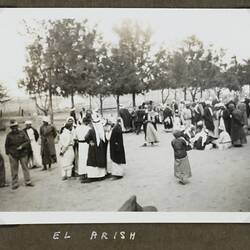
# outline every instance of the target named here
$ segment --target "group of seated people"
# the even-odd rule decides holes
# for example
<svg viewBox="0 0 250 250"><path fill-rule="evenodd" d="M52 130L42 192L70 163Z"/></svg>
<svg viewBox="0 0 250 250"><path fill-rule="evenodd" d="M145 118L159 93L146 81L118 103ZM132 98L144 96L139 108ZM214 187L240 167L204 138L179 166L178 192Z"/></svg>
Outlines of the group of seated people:
<svg viewBox="0 0 250 250"><path fill-rule="evenodd" d="M230 148L232 145L231 138L228 132L221 126L219 128L219 137L215 138L209 135L208 131L205 127L203 123L203 121L199 121L196 126L191 126L185 129L183 127L183 132L185 139L191 143L193 147L193 149L202 150L210 150L208 149L216 148L222 150Z"/></svg>

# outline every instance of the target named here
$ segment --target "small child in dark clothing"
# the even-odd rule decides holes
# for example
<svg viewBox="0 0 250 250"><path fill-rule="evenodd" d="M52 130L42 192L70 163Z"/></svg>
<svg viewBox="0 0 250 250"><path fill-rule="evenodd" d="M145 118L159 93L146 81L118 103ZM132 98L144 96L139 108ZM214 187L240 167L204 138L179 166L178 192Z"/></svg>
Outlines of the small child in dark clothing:
<svg viewBox="0 0 250 250"><path fill-rule="evenodd" d="M172 132L175 138L175 139L172 140L171 144L174 150L174 156L175 160L174 165L174 174L181 184L185 185L186 183L186 179L191 177L192 176L191 171L189 160L187 155L187 151L192 149L190 144L185 139L182 131L178 130L176 130Z"/></svg>

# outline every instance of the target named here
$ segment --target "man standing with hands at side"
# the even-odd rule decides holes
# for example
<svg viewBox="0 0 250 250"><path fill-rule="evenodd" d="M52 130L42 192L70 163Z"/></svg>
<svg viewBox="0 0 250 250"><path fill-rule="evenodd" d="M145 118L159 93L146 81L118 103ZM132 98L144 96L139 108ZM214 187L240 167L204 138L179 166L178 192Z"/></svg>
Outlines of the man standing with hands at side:
<svg viewBox="0 0 250 250"><path fill-rule="evenodd" d="M5 143L5 147L6 153L9 157L10 165L11 169L12 183L12 189L16 189L19 187L18 180L18 173L19 163L20 161L22 167L25 183L26 187L27 186L33 187L34 186L31 181L28 166L28 151L30 143L30 141L25 132L21 130L18 128L18 124L15 120L11 120L10 123L10 128L11 130L7 135Z"/></svg>

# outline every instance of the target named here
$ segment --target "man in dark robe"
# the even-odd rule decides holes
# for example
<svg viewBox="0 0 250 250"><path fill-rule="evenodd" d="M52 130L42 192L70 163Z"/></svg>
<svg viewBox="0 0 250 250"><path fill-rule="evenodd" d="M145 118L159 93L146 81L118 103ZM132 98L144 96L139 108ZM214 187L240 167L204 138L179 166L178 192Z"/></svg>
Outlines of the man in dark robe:
<svg viewBox="0 0 250 250"><path fill-rule="evenodd" d="M250 115L250 99L246 97L245 97L246 111L248 119Z"/></svg>
<svg viewBox="0 0 250 250"><path fill-rule="evenodd" d="M87 165L86 169L87 173L87 179L83 180L82 183L87 183L89 182L103 180L107 174L107 142L103 126L98 115L94 113L92 116L92 122L91 127L86 136L85 135L85 140L89 145L87 161Z"/></svg>
<svg viewBox="0 0 250 250"><path fill-rule="evenodd" d="M130 114L128 109L121 107L123 108L120 108L119 112L119 116L122 118L123 122L126 132L127 132L131 131L132 127L132 118L131 114Z"/></svg>
<svg viewBox="0 0 250 250"><path fill-rule="evenodd" d="M212 109L211 104L212 103L208 102L207 101L206 106L204 109L204 121L206 129L209 131L209 135L212 136L213 136L213 133L215 128L213 120L213 113Z"/></svg>
<svg viewBox="0 0 250 250"><path fill-rule="evenodd" d="M142 106L139 106L139 108L135 113L135 121L136 133L138 136L139 132L140 134L141 128L143 124L145 113L145 111Z"/></svg>
<svg viewBox="0 0 250 250"><path fill-rule="evenodd" d="M228 107L229 108L230 116L231 134L230 134L233 146L237 147L238 146L242 146L242 144L246 144L247 142L246 136L243 128L244 124L244 120L242 112L238 109L236 109L234 104L230 103Z"/></svg>
<svg viewBox="0 0 250 250"><path fill-rule="evenodd" d="M163 120L164 128L167 129L172 129L173 127L173 113L169 105L167 105L163 111Z"/></svg>
<svg viewBox="0 0 250 250"><path fill-rule="evenodd" d="M77 124L77 119L75 109L76 108L72 108L70 112L70 116L74 118L74 123Z"/></svg>
<svg viewBox="0 0 250 250"><path fill-rule="evenodd" d="M124 146L123 142L123 138L122 129L118 119L117 123L116 124L113 128L111 133L110 142L110 157L114 164L112 164L112 176L114 176L113 179L119 179L123 177L124 170L123 168L126 163Z"/></svg>
<svg viewBox="0 0 250 250"><path fill-rule="evenodd" d="M58 162L57 161L55 145L55 139L57 135L57 133L56 128L52 125L49 124L49 121L47 117L44 117L43 121L43 125L40 127L41 145L41 154L43 167L42 171L47 170L47 164L49 168L51 168L51 164Z"/></svg>

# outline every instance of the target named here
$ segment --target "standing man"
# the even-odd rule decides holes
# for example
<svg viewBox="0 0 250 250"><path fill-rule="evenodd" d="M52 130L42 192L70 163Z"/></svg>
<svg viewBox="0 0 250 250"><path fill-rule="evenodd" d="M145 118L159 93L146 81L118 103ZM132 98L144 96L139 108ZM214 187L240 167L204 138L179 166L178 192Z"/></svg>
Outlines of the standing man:
<svg viewBox="0 0 250 250"><path fill-rule="evenodd" d="M124 146L123 141L123 136L122 129L120 123L120 119L117 119L116 125L113 128L111 132L110 141L110 157L112 161L112 164L111 173L113 177L113 180L116 180L122 178L124 174L124 167L126 163Z"/></svg>
<svg viewBox="0 0 250 250"><path fill-rule="evenodd" d="M49 119L48 117L44 117L43 120L43 124L40 128L41 144L41 154L43 167L42 171L48 170L47 169L47 164L49 168L51 168L51 164L58 162L57 161L55 145L55 141L54 141L57 135L57 133L56 128L52 125L49 124Z"/></svg>
<svg viewBox="0 0 250 250"><path fill-rule="evenodd" d="M139 108L135 113L135 122L136 134L138 135L140 133L142 125L143 125L144 117L146 113L145 112L145 111L142 106L139 106Z"/></svg>
<svg viewBox="0 0 250 250"><path fill-rule="evenodd" d="M107 173L107 140L105 134L104 129L99 116L97 113L93 113L92 118L92 122L91 127L85 137L85 141L89 144L87 162L86 170L87 176L88 179L82 181L82 183L85 183L95 181L103 180L105 177Z"/></svg>
<svg viewBox="0 0 250 250"><path fill-rule="evenodd" d="M39 138L39 134L37 130L36 129L32 127L32 122L28 120L28 121L25 122L26 127L24 130L24 131L29 138L30 142L29 154L28 159L29 157L29 164L31 165L31 169L32 168L40 167L42 165L41 161L41 157L39 153L39 146L37 142Z"/></svg>
<svg viewBox="0 0 250 250"><path fill-rule="evenodd" d="M19 131L18 124L15 120L11 120L10 123L11 132L8 133L6 138L5 145L5 149L6 153L9 157L10 165L11 169L12 183L12 188L13 190L18 188L19 187L18 180L18 171L19 163L20 161L22 168L26 187L27 186L28 186L32 187L33 185L31 181L29 172L28 167L28 149L30 145L30 143L29 139L25 133L24 131L20 130Z"/></svg>
<svg viewBox="0 0 250 250"><path fill-rule="evenodd" d="M66 121L66 123L63 131L60 136L60 163L62 170L62 180L66 180L72 176L72 170L75 157L74 148L73 150L74 142L74 138L75 136L73 130L73 122L71 121L72 117L69 117Z"/></svg>

